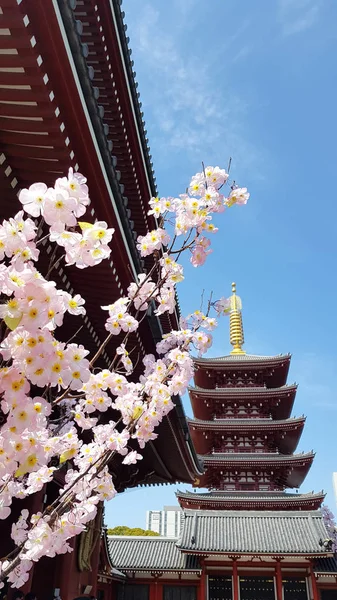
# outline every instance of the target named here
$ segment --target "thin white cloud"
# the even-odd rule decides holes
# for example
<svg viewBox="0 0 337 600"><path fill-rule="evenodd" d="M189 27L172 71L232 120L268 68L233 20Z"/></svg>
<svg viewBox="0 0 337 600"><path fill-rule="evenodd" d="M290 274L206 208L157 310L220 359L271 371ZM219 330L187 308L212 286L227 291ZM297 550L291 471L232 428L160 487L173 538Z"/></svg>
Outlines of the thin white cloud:
<svg viewBox="0 0 337 600"><path fill-rule="evenodd" d="M245 131L245 118L247 110L246 99L243 101L231 88L229 75L218 78L218 60L213 61L207 52L189 50L187 39L193 38L186 36L183 44L181 34L182 28L168 27L163 22L161 12L149 4L144 4L141 17L130 27L133 50L141 54L142 64L151 86L143 82L142 97L144 105L150 106L152 113L151 136L152 147L158 140L158 136L165 137L165 144L167 148L193 153L197 160L216 155L223 160L228 160L229 155L233 156L236 163L240 164L240 169L254 169L257 158L257 151L249 141ZM193 10L194 0L188 0L186 10ZM180 18L180 27L184 18L182 12Z"/></svg>
<svg viewBox="0 0 337 600"><path fill-rule="evenodd" d="M317 20L319 12L319 0L279 0L279 14L283 35L288 36L301 33L313 27Z"/></svg>
<svg viewBox="0 0 337 600"><path fill-rule="evenodd" d="M247 45L244 46L243 45L234 57L233 56L232 63L235 63L239 61L244 59L249 56L252 50L251 46Z"/></svg>
<svg viewBox="0 0 337 600"><path fill-rule="evenodd" d="M198 0L173 0L173 6L180 16L187 17L185 16L191 15L190 14L196 6Z"/></svg>

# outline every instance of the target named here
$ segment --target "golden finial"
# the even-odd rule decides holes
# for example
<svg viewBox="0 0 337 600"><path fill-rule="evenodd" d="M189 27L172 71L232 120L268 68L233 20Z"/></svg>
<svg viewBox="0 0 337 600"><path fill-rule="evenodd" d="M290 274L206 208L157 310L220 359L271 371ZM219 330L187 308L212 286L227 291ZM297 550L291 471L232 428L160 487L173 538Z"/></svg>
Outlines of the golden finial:
<svg viewBox="0 0 337 600"><path fill-rule="evenodd" d="M231 354L237 355L240 354L245 354L245 350L242 350L242 346L244 343L244 337L242 317L241 311L242 309L242 305L241 298L236 295L236 284L232 282L232 295L230 298L230 342L233 347Z"/></svg>

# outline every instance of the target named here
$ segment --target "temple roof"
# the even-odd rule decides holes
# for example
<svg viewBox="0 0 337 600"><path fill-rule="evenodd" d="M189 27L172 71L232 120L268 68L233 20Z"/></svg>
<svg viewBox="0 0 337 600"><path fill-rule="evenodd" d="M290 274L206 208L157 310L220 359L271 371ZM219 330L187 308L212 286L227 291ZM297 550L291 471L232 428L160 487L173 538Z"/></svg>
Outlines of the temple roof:
<svg viewBox="0 0 337 600"><path fill-rule="evenodd" d="M68 340L74 335L93 355L106 337L105 316L100 307L125 294L130 282L142 271L148 271L151 257L141 261L136 245L137 235L144 235L156 226L156 219L146 209L148 198L157 193L141 106L119 0L102 0L95 5L89 2L42 2L22 2L11 0L6 2L1 13L2 28L9 31L2 38L8 51L1 55L2 78L6 88L0 89L0 137L2 157L0 167L2 189L0 218L6 218L20 208L17 196L18 190L42 179L48 185L52 185L56 177L65 176L70 166L83 172L88 179L91 199L89 220L104 220L115 229L112 256L89 271L60 266L53 271L53 278L62 289L82 294L86 301L86 315L77 319L65 318L64 326L59 331L59 339ZM146 445L142 466L112 466L115 486L119 491L142 483L171 483L177 481L192 482L199 470L180 399L161 425L159 440ZM149 316L130 337L130 348L136 348L139 355L134 374L137 378L143 370L141 358L148 353L153 353L161 334L177 328L178 316L177 311L171 315ZM100 366L110 366L119 342L117 338L103 350ZM45 238L38 265L42 273L47 273L51 247Z"/></svg>
<svg viewBox="0 0 337 600"><path fill-rule="evenodd" d="M120 571L114 567L112 567L111 570L111 574L112 578L117 580L121 579L124 580L125 578L125 574Z"/></svg>
<svg viewBox="0 0 337 600"><path fill-rule="evenodd" d="M297 417L299 418L286 419L275 421L269 418L259 419L252 418L232 419L215 419L212 421L206 421L198 419L188 419L189 428L194 445L198 452L205 455L211 452L227 440L234 440L243 436L250 440L253 445L256 439L260 438L261 442L267 440L266 444L269 449L275 451L276 449L283 454L292 454L296 449L304 427L305 417ZM243 448L243 451L254 453L254 448Z"/></svg>
<svg viewBox="0 0 337 600"><path fill-rule="evenodd" d="M242 463L250 466L251 464L258 465L267 463L291 465L294 463L302 463L303 465L308 462L313 460L315 454L312 452L289 455L285 455L274 453L215 453L211 455L198 456L199 460L205 465L215 463L231 464L232 463Z"/></svg>
<svg viewBox="0 0 337 600"><path fill-rule="evenodd" d="M232 396L249 397L254 396L268 398L280 395L286 395L297 391L297 384L291 384L289 385L284 385L277 388L255 387L228 387L206 388L201 387L196 385L188 387L188 391L192 394L202 395L231 397Z"/></svg>
<svg viewBox="0 0 337 600"><path fill-rule="evenodd" d="M325 496L324 492L322 491L318 493L312 492L302 494L281 492L262 492L246 491L230 492L216 491L200 493L186 491L185 493L178 490L176 493L177 497L182 497L190 499L204 499L217 500L238 499L248 503L251 499L253 500L258 499L262 500L288 501L289 499L294 500L303 500L307 499L310 500L314 498L320 498Z"/></svg>
<svg viewBox="0 0 337 600"><path fill-rule="evenodd" d="M291 356L290 354L271 357L269 356L263 356L243 354L239 355L229 355L218 357L194 358L195 370L195 382L202 385L206 384L207 373L220 371L232 373L236 371L240 372L248 370L249 372L253 371L255 376L258 374L262 375L265 382L270 387L276 387L284 385L286 382L290 364Z"/></svg>
<svg viewBox="0 0 337 600"><path fill-rule="evenodd" d="M298 488L303 482L310 468L314 458L314 452L291 455L284 455L276 453L215 453L211 455L198 456L205 469L206 473L199 478L199 487L214 488L217 474L222 478L223 474L219 472L219 467L223 466L223 471L234 471L232 470L250 471L258 469L264 469L269 471L271 480L276 482L277 487L288 488Z"/></svg>
<svg viewBox="0 0 337 600"><path fill-rule="evenodd" d="M156 537L114 536L108 536L108 542L111 561L118 570L125 571L175 571L201 572L201 570L197 556L190 556L181 552L177 546L177 539Z"/></svg>
<svg viewBox="0 0 337 600"><path fill-rule="evenodd" d="M193 552L203 554L229 553L242 554L302 555L327 556L327 551L321 547L319 541L328 537L320 512L250 511L202 511L184 510L184 525L181 537L178 541L178 546L183 551Z"/></svg>
<svg viewBox="0 0 337 600"><path fill-rule="evenodd" d="M304 425L306 418L303 416L299 417L296 417L280 420L252 418L232 419L222 419L206 420L187 418L187 421L189 425L198 429L205 430L220 431L224 430L229 432L238 430L267 431L280 429L284 430L289 429L293 429L294 427Z"/></svg>
<svg viewBox="0 0 337 600"><path fill-rule="evenodd" d="M232 363L230 364L236 363L241 364L242 362L255 364L259 363L272 364L278 364L290 361L291 357L290 353L283 355L269 356L253 355L249 354L233 355L231 354L218 357L193 358L195 364L199 365L208 365L214 363L222 363L220 364Z"/></svg>
<svg viewBox="0 0 337 600"><path fill-rule="evenodd" d="M176 495L181 506L188 508L204 507L204 509L230 509L235 510L243 508L246 510L259 510L259 507L264 510L301 510L303 508L307 510L317 510L321 505L325 496L324 492L300 494L281 492L265 492L243 491L234 492L228 491L215 491L203 493L189 492L184 492L178 491Z"/></svg>
<svg viewBox="0 0 337 600"><path fill-rule="evenodd" d="M217 440L221 442L226 439L231 439L231 437L248 436L252 442L261 435L261 439L267 439L271 450L277 449L280 453L290 454L295 451L302 433L305 421L304 417L294 418L276 421L269 418L259 419L253 418L229 419L218 419L210 420L188 419L189 429L197 451L201 454L207 454L213 450L213 445L217 446ZM246 452L252 452L250 447Z"/></svg>
<svg viewBox="0 0 337 600"><path fill-rule="evenodd" d="M111 577L113 580L120 581L125 579L125 574L121 572L113 566L110 555L108 545L107 532L105 527L103 527L102 532L102 536L100 541L99 556L98 573L105 576Z"/></svg>
<svg viewBox="0 0 337 600"><path fill-rule="evenodd" d="M335 554L333 557L325 558L320 558L315 561L314 568L314 572L320 575L330 576L332 575L337 576L337 557Z"/></svg>
<svg viewBox="0 0 337 600"><path fill-rule="evenodd" d="M226 402L231 403L240 402L245 406L247 401L251 403L258 402L263 402L267 413L272 415L274 419L286 419L290 417L296 394L297 388L296 383L275 388L257 387L235 387L207 389L196 386L190 386L188 389L193 411L195 417L202 420L209 420L213 415L215 407Z"/></svg>

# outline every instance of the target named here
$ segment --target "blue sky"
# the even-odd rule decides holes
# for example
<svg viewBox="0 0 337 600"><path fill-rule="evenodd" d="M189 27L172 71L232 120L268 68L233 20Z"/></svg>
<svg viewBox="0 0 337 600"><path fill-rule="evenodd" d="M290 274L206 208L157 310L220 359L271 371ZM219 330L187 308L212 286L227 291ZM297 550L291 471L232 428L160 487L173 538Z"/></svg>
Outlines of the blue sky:
<svg viewBox="0 0 337 600"><path fill-rule="evenodd" d="M307 422L298 451L314 449L317 453L312 469L302 487L302 491L326 489L329 504L336 513L331 480L332 472L337 469L336 435L337 419L336 379L337 372L336 325L337 288L336 280L337 220L336 194L337 138L336 30L337 4L334 0L211 0L172 0L166 3L155 0L124 0L123 4L160 195L175 195L184 191L191 175L200 169L201 162L225 167L232 156L232 175L239 184L249 187L251 198L247 207L234 207L218 220L221 231L212 239L214 251L204 268L187 267L186 280L178 289L182 312L187 313L197 308L202 290L212 291L215 298L230 294L230 283L235 280L243 302L246 350L251 353L270 355L291 352L293 356L289 380L300 384L293 415L307 414ZM145 526L145 511L175 503L174 488L166 486L125 492L107 506L107 525ZM228 321L223 321L216 332L210 356L229 352ZM190 414L190 405L185 400L186 413Z"/></svg>

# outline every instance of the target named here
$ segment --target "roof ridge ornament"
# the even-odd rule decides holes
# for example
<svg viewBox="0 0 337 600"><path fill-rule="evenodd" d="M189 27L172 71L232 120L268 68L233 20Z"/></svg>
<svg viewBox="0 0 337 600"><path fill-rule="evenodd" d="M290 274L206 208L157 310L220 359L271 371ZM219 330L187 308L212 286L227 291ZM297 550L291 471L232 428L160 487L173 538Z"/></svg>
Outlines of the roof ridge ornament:
<svg viewBox="0 0 337 600"><path fill-rule="evenodd" d="M244 342L244 334L242 316L242 302L240 297L236 295L236 283L232 282L232 295L229 300L230 300L230 310L229 314L230 320L230 342L233 347L233 349L230 354L233 355L242 355L247 353L242 349Z"/></svg>

